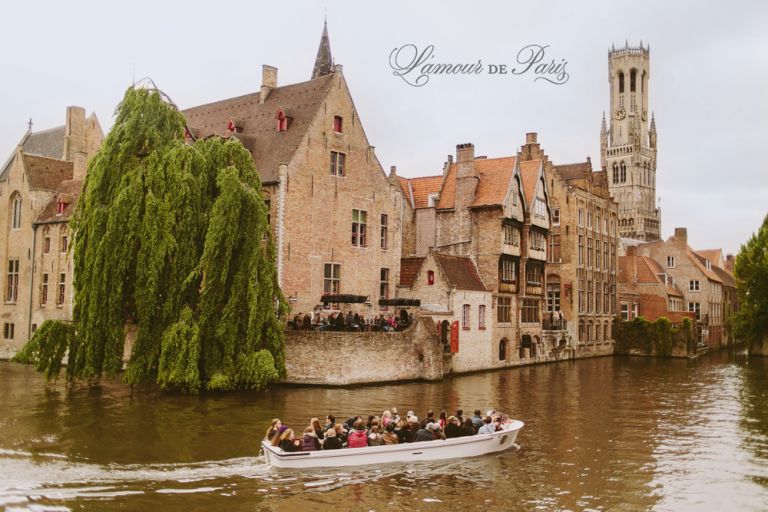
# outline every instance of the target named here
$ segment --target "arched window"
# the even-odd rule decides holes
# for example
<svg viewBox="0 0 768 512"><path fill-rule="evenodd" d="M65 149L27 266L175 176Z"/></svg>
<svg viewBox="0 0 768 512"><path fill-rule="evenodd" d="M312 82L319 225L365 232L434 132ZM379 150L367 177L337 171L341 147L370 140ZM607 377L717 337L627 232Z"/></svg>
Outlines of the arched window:
<svg viewBox="0 0 768 512"><path fill-rule="evenodd" d="M613 164L612 173L612 182L615 184L619 183L618 182L619 175L618 164L614 162Z"/></svg>
<svg viewBox="0 0 768 512"><path fill-rule="evenodd" d="M585 328L584 321L580 319L578 329L578 337L580 342L586 341L585 340Z"/></svg>
<svg viewBox="0 0 768 512"><path fill-rule="evenodd" d="M506 361L507 357L507 347L508 341L506 338L502 338L499 343L498 349L498 353L499 361Z"/></svg>
<svg viewBox="0 0 768 512"><path fill-rule="evenodd" d="M626 164L622 161L620 165L620 182L625 184L626 180Z"/></svg>
<svg viewBox="0 0 768 512"><path fill-rule="evenodd" d="M21 226L21 211L22 201L21 196L17 191L13 196L11 200L11 209L12 229L19 229Z"/></svg>
<svg viewBox="0 0 768 512"><path fill-rule="evenodd" d="M623 72L619 72L619 77L618 75L619 81L619 93L624 93L624 74Z"/></svg>
<svg viewBox="0 0 768 512"><path fill-rule="evenodd" d="M636 92L636 79L637 71L636 69L632 69L630 73L630 92Z"/></svg>

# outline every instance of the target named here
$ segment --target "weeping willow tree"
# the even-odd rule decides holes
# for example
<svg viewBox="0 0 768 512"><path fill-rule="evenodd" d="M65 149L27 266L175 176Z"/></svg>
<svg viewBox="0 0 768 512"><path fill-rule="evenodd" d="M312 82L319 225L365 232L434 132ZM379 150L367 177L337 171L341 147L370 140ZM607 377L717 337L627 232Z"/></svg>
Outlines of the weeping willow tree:
<svg viewBox="0 0 768 512"><path fill-rule="evenodd" d="M115 375L122 369L127 325L135 334L124 378L127 383L156 382L163 387L187 391L261 388L284 374L284 330L282 320L288 309L277 283L274 246L268 231L268 212L251 155L237 140L216 138L184 142L185 121L178 109L156 90L129 88L117 110L115 124L91 162L77 211L71 222L74 233L74 330L44 324L20 356L50 375L58 375L63 354L67 354L66 378L90 380Z"/></svg>

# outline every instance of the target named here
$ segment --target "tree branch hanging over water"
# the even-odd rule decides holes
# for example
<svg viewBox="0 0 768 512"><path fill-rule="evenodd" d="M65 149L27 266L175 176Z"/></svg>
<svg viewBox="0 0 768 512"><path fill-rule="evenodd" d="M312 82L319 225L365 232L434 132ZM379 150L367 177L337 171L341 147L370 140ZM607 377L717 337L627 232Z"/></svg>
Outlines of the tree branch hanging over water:
<svg viewBox="0 0 768 512"><path fill-rule="evenodd" d="M260 388L284 374L284 329L282 319L288 308L277 283L274 245L269 232L267 207L262 197L260 180L249 152L235 139L208 138L185 144L185 118L159 90L131 87L118 107L116 121L98 153L92 159L72 226L74 233L74 331L41 327L17 359L34 363L49 375L58 375L60 356L68 350L67 378L73 380L115 375L122 369L126 326L136 324L136 337L124 377L127 383L156 382L165 387L188 391Z"/></svg>

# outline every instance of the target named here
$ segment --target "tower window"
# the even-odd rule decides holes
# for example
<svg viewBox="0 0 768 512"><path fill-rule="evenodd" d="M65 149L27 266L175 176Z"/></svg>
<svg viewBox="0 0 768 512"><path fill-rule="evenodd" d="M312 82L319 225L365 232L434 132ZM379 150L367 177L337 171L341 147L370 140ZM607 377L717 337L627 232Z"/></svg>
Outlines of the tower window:
<svg viewBox="0 0 768 512"><path fill-rule="evenodd" d="M624 74L625 73L621 72L619 74L619 93L624 93Z"/></svg>
<svg viewBox="0 0 768 512"><path fill-rule="evenodd" d="M341 116L334 116L333 121L333 128L334 132L341 133L343 132L343 120Z"/></svg>
<svg viewBox="0 0 768 512"><path fill-rule="evenodd" d="M620 182L625 184L626 180L626 164L623 162L621 162L620 167Z"/></svg>
<svg viewBox="0 0 768 512"><path fill-rule="evenodd" d="M22 202L20 194L16 193L13 198L11 202L12 206L12 229L19 229L21 226L21 206Z"/></svg>
<svg viewBox="0 0 768 512"><path fill-rule="evenodd" d="M636 92L636 79L637 71L636 69L632 69L630 73L630 92Z"/></svg>

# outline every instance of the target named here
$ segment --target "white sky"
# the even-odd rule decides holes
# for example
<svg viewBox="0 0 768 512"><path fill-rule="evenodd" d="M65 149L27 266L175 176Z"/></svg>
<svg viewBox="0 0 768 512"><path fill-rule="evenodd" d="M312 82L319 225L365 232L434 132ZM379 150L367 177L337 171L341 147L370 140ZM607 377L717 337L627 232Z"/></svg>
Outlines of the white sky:
<svg viewBox="0 0 768 512"><path fill-rule="evenodd" d="M306 80L310 76L326 10L333 56L343 67L367 133L385 169L397 164L399 174L407 176L438 174L445 159L458 143L474 142L477 154L492 156L514 155L529 130L538 132L541 145L556 164L583 160L588 154L599 167L599 130L602 111L608 109L607 51L611 44L637 44L639 40L651 44L650 105L656 116L659 140L657 193L661 196L663 237L670 236L675 226L686 226L694 249L720 247L733 253L757 229L768 210L768 165L763 151L768 145L768 2L738 0L708 5L692 1L495 2L329 1L237 2L154 1L108 2L71 0L67 2L19 1L4 5L0 50L0 161L11 153L32 117L35 131L63 124L66 105L75 104L97 113L105 130L111 126L114 108L133 79L149 76L183 108L259 90L262 63L279 67L278 85ZM566 59L570 80L559 87L529 77L433 77L425 88L412 88L393 75L388 63L390 50L408 43L435 46L436 62L512 63L519 48L532 43L550 45L548 58Z"/></svg>

